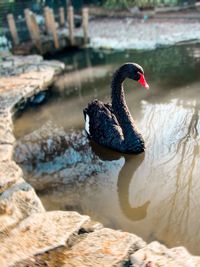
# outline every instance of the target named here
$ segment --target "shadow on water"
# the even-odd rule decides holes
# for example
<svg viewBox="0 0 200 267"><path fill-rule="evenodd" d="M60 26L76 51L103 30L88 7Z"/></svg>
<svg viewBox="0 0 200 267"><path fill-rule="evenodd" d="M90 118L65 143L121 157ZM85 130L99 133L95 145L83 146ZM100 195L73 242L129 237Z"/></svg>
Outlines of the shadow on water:
<svg viewBox="0 0 200 267"><path fill-rule="evenodd" d="M38 192L46 208L50 210L54 209L75 210L89 215L95 220L102 222L105 226L132 232L142 237L148 242L156 239L170 246L185 245L193 254L199 254L200 225L198 214L200 207L200 181L199 177L200 157L200 45L193 45L146 51L136 52L124 51L119 53L86 50L69 55L58 55L66 63L67 69L56 81L53 88L52 94L43 105L29 108L15 120L15 133L18 140L16 144L15 155L17 161L22 167L28 180ZM133 116L145 139L147 148L144 154L138 156L124 155L113 152L88 141L82 130L84 126L82 111L89 101L95 98L105 101L109 101L110 91L110 82L113 71L121 64L128 61L134 61L139 63L145 68L145 75L151 87L148 93L131 81L125 83L127 103Z"/></svg>

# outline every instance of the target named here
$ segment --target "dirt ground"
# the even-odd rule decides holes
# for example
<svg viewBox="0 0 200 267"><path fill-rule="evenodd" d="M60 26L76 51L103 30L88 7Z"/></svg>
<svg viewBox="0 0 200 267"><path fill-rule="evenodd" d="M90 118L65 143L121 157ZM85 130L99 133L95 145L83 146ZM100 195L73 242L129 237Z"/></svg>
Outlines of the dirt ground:
<svg viewBox="0 0 200 267"><path fill-rule="evenodd" d="M140 17L127 12L122 16L118 16L118 12L114 13L110 12L114 16L96 16L89 22L89 34L92 47L98 48L117 49L154 49L161 46L170 45L182 42L189 42L193 41L198 42L200 41L200 9L191 9L173 12L156 13L152 16L152 11L144 12L140 13Z"/></svg>

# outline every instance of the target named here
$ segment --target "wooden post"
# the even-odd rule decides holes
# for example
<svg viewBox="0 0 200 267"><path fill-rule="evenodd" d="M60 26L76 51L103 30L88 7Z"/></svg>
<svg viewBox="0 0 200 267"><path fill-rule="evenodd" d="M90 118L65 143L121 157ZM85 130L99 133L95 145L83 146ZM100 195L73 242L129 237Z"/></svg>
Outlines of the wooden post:
<svg viewBox="0 0 200 267"><path fill-rule="evenodd" d="M31 17L31 11L28 9L26 9L24 10L25 18L27 26L31 39L32 40L34 40L33 31L32 30L31 23L32 25L31 20L32 20Z"/></svg>
<svg viewBox="0 0 200 267"><path fill-rule="evenodd" d="M66 0L66 12L70 6L72 6L72 0ZM66 13L66 14L67 14L68 13Z"/></svg>
<svg viewBox="0 0 200 267"><path fill-rule="evenodd" d="M84 44L87 44L88 42L88 29L89 13L88 8L83 8L82 11L82 23L84 38Z"/></svg>
<svg viewBox="0 0 200 267"><path fill-rule="evenodd" d="M34 44L38 49L42 54L42 48L41 41L40 30L35 17L35 14L30 11L29 9L26 9L24 10L26 23L28 28L31 39Z"/></svg>
<svg viewBox="0 0 200 267"><path fill-rule="evenodd" d="M14 44L17 45L19 44L19 37L17 31L15 22L13 14L8 14L7 17L7 19L9 27L13 41Z"/></svg>
<svg viewBox="0 0 200 267"><path fill-rule="evenodd" d="M51 32L53 36L54 44L55 48L58 49L59 47L59 43L58 36L56 30L56 26L55 21L54 14L52 9L49 9L50 25Z"/></svg>
<svg viewBox="0 0 200 267"><path fill-rule="evenodd" d="M62 7L60 7L59 10L59 15L60 25L61 27L64 26L65 22L64 12L64 8Z"/></svg>
<svg viewBox="0 0 200 267"><path fill-rule="evenodd" d="M35 14L33 13L31 13L31 27L33 34L32 33L33 39L33 41L35 45L42 54L42 46L41 41L40 30L36 20Z"/></svg>
<svg viewBox="0 0 200 267"><path fill-rule="evenodd" d="M50 21L49 7L45 7L44 10L44 14L45 24L46 30L48 34L51 34L51 30L50 25L51 24Z"/></svg>
<svg viewBox="0 0 200 267"><path fill-rule="evenodd" d="M68 9L68 14L67 18L68 20L69 36L70 44L73 45L75 44L74 31L74 10L73 6L69 6Z"/></svg>

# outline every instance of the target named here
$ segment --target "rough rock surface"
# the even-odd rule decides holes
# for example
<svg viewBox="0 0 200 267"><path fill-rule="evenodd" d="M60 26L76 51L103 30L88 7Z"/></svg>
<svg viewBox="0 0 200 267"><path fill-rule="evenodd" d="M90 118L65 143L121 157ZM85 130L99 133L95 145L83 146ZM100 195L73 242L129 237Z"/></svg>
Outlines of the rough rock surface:
<svg viewBox="0 0 200 267"><path fill-rule="evenodd" d="M101 160L99 156L93 151L89 141L84 131L78 131L71 133L67 133L61 128L50 122L48 122L40 128L22 138L16 142L15 146L14 157L15 161L23 167L24 171L27 170L26 174L26 178L36 190L40 191L62 186L67 185L69 186L75 182L80 184L85 182L87 180L93 183L91 178L94 173L105 173L112 169L120 169L124 163L123 159L119 161L111 160L113 161L107 161ZM117 155L119 159L121 155ZM41 173L42 175L42 182L41 179Z"/></svg>
<svg viewBox="0 0 200 267"><path fill-rule="evenodd" d="M87 237L78 243L73 246L65 255L66 259L65 263L69 266L100 266L104 267L109 266L122 266L127 262L129 262L129 256L130 252L133 252L145 246L145 242L144 242L138 237L132 234L104 228L100 230L87 235Z"/></svg>
<svg viewBox="0 0 200 267"><path fill-rule="evenodd" d="M53 81L54 76L58 73L64 68L64 64L56 61L50 62L42 60L41 56L31 56L26 57L18 56L11 56L4 59L0 63L1 75L3 76L0 79L0 100L1 104L0 111L11 111L19 103L24 102L27 98L35 95L42 90L46 90L48 85ZM4 64L9 60L14 63L10 66Z"/></svg>
<svg viewBox="0 0 200 267"><path fill-rule="evenodd" d="M0 167L1 165L1 160L2 162L4 161L8 161L12 159L13 151L13 145L9 144L0 144Z"/></svg>
<svg viewBox="0 0 200 267"><path fill-rule="evenodd" d="M119 266L129 266L129 255L135 251L145 247L146 243L140 238L132 234L128 233L105 228L101 229L97 229L93 232L89 233L79 234L78 238L74 241L72 246L65 247L50 251L48 254L43 253L23 262L20 263L19 266L25 266L28 262L32 266L37 266L38 262L43 267L46 263L48 267L49 266L67 266L95 267L100 266L104 267Z"/></svg>
<svg viewBox="0 0 200 267"><path fill-rule="evenodd" d="M24 181L22 172L12 159L13 146L15 140L12 131L12 113L14 108L39 92L46 89L47 85L52 82L53 76L63 70L63 64L56 62L46 62L39 56L17 57L6 55L0 63L0 74L4 76L0 81L0 245L0 267L14 266L16 267L25 266L70 266L83 267L89 266L93 267L106 266L133 266L137 267L170 266L200 266L200 257L193 257L183 248L178 248L168 249L157 242L154 242L148 245L138 237L132 234L127 233L104 228L101 224L92 222L88 216L83 216L75 212L60 211L46 212L40 200L31 186ZM54 153L54 147L57 143L67 145L67 141L61 133L58 140L49 141L49 133L47 130L41 140L45 146L44 153L40 153L40 157L44 159L47 155L51 160L51 154ZM32 147L31 140L27 139L27 145L24 146L25 150L20 156L20 150L18 156L18 161L21 162L37 154L41 147L37 147L35 152L31 151ZM80 154L74 154L78 148L74 146L74 151L69 152L74 155L74 160L78 162ZM87 148L87 142L83 143ZM85 157L81 154L81 160ZM39 138L36 133L35 138Z"/></svg>
<svg viewBox="0 0 200 267"><path fill-rule="evenodd" d="M15 140L15 139L12 133L12 121L11 114L7 113L5 113L0 116L0 144L13 144Z"/></svg>
<svg viewBox="0 0 200 267"><path fill-rule="evenodd" d="M1 238L1 243L0 260L1 266L5 265L5 267L8 262L11 266L19 261L27 258L36 254L41 253L66 244L72 239L73 235L77 234L83 224L89 220L89 216L82 216L75 212L69 212L56 211L52 212L46 212L42 213L34 214L30 216L22 222L14 229L10 232L8 237Z"/></svg>
<svg viewBox="0 0 200 267"><path fill-rule="evenodd" d="M200 259L199 257L191 256L185 248L181 247L174 248L170 249L168 249L163 245L162 245L158 242L154 241L138 251L131 255L130 259L133 267L144 267L142 266L151 267L161 267L159 266L166 267L186 267L190 266L192 267L196 267L200 266Z"/></svg>
<svg viewBox="0 0 200 267"><path fill-rule="evenodd" d="M1 162L0 167L1 165L0 176L0 194L6 190L6 189L10 187L14 184L23 176L22 171L19 167L14 161L4 161L6 162Z"/></svg>
<svg viewBox="0 0 200 267"><path fill-rule="evenodd" d="M28 184L21 179L21 183L16 184L9 188L0 195L0 233L2 233L6 231L10 228L12 228L19 223L19 222L33 213L42 212L44 212L44 209L42 205L33 188Z"/></svg>

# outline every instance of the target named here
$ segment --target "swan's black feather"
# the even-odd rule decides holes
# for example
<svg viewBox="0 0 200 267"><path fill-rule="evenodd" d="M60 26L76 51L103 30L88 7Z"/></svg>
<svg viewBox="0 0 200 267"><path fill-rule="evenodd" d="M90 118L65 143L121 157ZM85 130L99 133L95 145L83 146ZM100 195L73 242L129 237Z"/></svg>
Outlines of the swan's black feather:
<svg viewBox="0 0 200 267"><path fill-rule="evenodd" d="M143 73L143 69L139 65L132 63L127 63L122 66L117 70L113 76L112 87L112 104L109 103L105 104L101 101L95 100L88 104L88 106L84 110L85 121L88 114L89 122L89 129L88 134L93 140L99 144L123 153L133 153L137 154L143 152L145 149L144 139L137 129L130 113L126 104L123 87L123 81L127 78L129 78L137 81L141 75L138 73Z"/></svg>
<svg viewBox="0 0 200 267"><path fill-rule="evenodd" d="M87 108L85 108L83 112L86 118L86 113L89 117L89 127L90 137L95 141L98 143L107 147L114 146L116 150L118 144L123 141L123 136L121 128L112 110L112 108L111 104L104 104L103 102L96 100L95 100L90 103L89 103ZM115 144L117 139L118 140L117 144Z"/></svg>

